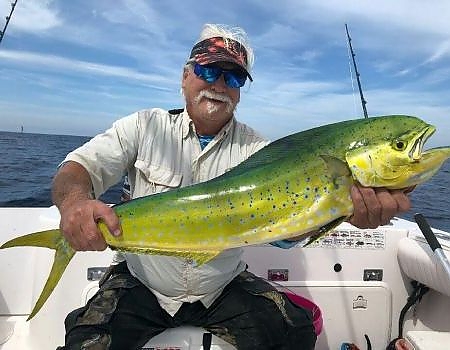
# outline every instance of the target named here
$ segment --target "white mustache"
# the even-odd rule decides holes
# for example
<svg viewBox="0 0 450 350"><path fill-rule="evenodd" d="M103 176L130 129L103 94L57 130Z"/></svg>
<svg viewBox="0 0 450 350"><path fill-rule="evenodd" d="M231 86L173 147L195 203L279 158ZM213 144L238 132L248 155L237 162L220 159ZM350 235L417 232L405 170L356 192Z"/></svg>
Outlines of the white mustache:
<svg viewBox="0 0 450 350"><path fill-rule="evenodd" d="M231 99L231 98L224 94L219 93L210 91L208 90L201 90L197 96L196 97L194 101L198 103L201 99L205 97L205 98L217 100L229 104L227 105L233 107L233 103Z"/></svg>

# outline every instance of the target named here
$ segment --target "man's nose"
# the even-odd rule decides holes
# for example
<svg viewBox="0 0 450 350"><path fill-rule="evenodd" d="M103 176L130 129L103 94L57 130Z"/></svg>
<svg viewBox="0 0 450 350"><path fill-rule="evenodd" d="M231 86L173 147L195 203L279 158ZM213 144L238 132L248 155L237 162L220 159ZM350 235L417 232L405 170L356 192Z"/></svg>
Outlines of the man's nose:
<svg viewBox="0 0 450 350"><path fill-rule="evenodd" d="M224 76L222 73L219 78L214 82L212 84L212 89L213 87L214 91L221 92L225 92L227 88L227 86L225 82Z"/></svg>

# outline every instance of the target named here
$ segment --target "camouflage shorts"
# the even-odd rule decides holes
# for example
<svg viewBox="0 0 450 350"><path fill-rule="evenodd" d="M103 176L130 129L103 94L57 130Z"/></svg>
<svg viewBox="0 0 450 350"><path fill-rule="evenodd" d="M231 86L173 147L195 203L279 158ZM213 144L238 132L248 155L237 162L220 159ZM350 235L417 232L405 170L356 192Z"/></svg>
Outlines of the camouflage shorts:
<svg viewBox="0 0 450 350"><path fill-rule="evenodd" d="M71 312L65 320L66 333L65 346L57 349L62 350L110 350L139 349L151 338L169 328L185 325L201 327L232 344L239 350L290 349L313 349L316 338L312 323L312 317L310 312L292 303L287 297L265 281L246 271L243 272L227 285L222 293L208 309L201 302L184 303L173 317L161 308L155 296L141 283L128 272L125 265L120 265L102 285L99 290L84 307Z"/></svg>

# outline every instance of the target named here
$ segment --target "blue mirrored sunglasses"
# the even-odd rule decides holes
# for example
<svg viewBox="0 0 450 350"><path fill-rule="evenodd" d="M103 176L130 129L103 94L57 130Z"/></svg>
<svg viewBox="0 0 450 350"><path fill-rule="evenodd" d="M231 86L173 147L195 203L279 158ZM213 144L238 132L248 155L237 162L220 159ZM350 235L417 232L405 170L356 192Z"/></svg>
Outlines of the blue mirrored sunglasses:
<svg viewBox="0 0 450 350"><path fill-rule="evenodd" d="M226 85L231 88L238 88L242 87L245 83L247 78L247 75L245 71L237 69L228 70L214 65L202 65L195 63L194 69L194 73L199 77L209 83L213 83L219 79L222 74L223 74Z"/></svg>

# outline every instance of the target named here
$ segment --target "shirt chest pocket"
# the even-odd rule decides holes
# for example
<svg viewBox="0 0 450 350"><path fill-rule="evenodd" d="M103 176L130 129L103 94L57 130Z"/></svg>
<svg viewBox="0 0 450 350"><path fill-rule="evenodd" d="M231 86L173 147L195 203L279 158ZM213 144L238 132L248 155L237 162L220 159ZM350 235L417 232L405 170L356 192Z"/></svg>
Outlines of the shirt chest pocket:
<svg viewBox="0 0 450 350"><path fill-rule="evenodd" d="M149 163L138 159L134 165L136 169L136 178L135 189L133 197L138 197L155 193L158 193L180 187L183 175L170 169Z"/></svg>

